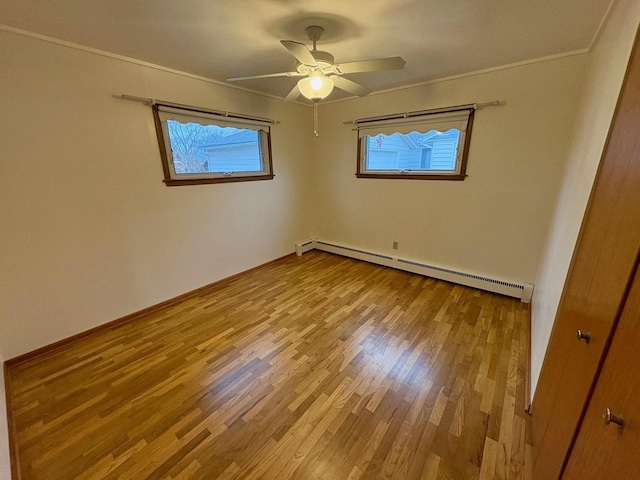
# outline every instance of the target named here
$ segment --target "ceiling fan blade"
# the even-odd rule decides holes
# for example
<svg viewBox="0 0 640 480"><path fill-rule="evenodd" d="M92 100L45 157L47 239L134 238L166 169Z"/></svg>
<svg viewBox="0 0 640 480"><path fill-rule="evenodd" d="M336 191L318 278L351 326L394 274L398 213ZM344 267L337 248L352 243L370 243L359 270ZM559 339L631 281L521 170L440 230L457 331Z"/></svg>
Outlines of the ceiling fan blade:
<svg viewBox="0 0 640 480"><path fill-rule="evenodd" d="M226 81L236 81L254 79L266 78L279 77L289 77L302 76L306 75L298 72L278 72L280 73L275 73L259 75L240 77L227 78Z"/></svg>
<svg viewBox="0 0 640 480"><path fill-rule="evenodd" d="M281 40L281 44L288 49L291 54L301 63L305 65L316 66L317 62L305 44L293 41L287 40Z"/></svg>
<svg viewBox="0 0 640 480"><path fill-rule="evenodd" d="M299 89L297 83L285 98L285 101L294 101L299 97L300 93Z"/></svg>
<svg viewBox="0 0 640 480"><path fill-rule="evenodd" d="M346 78L339 76L331 76L331 78L334 82L335 87L353 94L360 96L365 96L369 94L371 90L361 85Z"/></svg>
<svg viewBox="0 0 640 480"><path fill-rule="evenodd" d="M364 72L388 70L403 69L405 65L405 61L400 57L387 57L389 58L384 58L369 60L350 62L335 65L334 68L340 73L344 74Z"/></svg>

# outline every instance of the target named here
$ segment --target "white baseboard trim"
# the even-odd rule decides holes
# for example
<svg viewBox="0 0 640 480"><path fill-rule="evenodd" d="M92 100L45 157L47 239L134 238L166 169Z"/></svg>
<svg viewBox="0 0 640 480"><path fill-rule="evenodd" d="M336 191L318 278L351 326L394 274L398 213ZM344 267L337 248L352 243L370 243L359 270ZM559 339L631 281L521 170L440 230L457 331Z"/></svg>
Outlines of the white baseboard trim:
<svg viewBox="0 0 640 480"><path fill-rule="evenodd" d="M295 251L297 256L301 256L302 254L312 250L316 248L315 244L315 240L308 240L308 241L300 243L296 243L295 246Z"/></svg>
<svg viewBox="0 0 640 480"><path fill-rule="evenodd" d="M517 282L493 278L483 275L461 271L441 266L428 264L420 261L405 259L389 255L372 252L357 248L326 241L316 239L296 244L296 254L299 256L311 250L315 249L377 264L389 267L451 282L513 297L520 299L523 303L530 303L534 285L530 283Z"/></svg>

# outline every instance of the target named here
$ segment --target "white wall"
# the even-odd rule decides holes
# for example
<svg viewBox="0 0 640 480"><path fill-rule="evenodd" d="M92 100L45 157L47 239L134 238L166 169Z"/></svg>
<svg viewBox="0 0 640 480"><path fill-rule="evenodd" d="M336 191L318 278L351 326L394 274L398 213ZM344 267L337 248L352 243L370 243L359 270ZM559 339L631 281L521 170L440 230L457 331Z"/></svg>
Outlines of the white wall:
<svg viewBox="0 0 640 480"><path fill-rule="evenodd" d="M315 184L316 214L315 237L384 253L392 253L392 241L399 241L398 255L504 279L528 282L534 281L552 213L573 122L586 62L586 54L516 67L320 106L320 136L316 140ZM462 182L409 180L355 179L357 136L344 122L356 118L452 105L497 100L505 100L507 105L478 110L474 124L466 180Z"/></svg>
<svg viewBox="0 0 640 480"><path fill-rule="evenodd" d="M308 238L310 223L308 192L310 177L312 118L311 109L176 74L0 31L0 90L3 96L0 117L2 172L0 176L0 217L3 232L0 239L0 350L8 359L292 252L295 242ZM111 97L123 93L274 118L283 122L273 128L274 181L173 187L165 187L150 107Z"/></svg>
<svg viewBox="0 0 640 480"><path fill-rule="evenodd" d="M7 480L11 478L10 459L8 433L8 427L5 392L3 357L0 355L0 479Z"/></svg>
<svg viewBox="0 0 640 480"><path fill-rule="evenodd" d="M596 46L589 55L589 65L574 128L561 188L537 278L532 304L532 391L537 383L571 259L610 125L640 18L640 0L620 0L615 7Z"/></svg>
<svg viewBox="0 0 640 480"><path fill-rule="evenodd" d="M0 31L0 90L3 96L0 118L2 173L0 177L0 269L0 350L8 359L293 251L293 242L315 237L388 253L394 240L399 242L402 256L506 279L536 283L533 310L533 374L536 382L568 265L613 110L640 11L639 0L620 0L594 52L320 106L320 137L312 138L311 109L172 73ZM273 129L274 181L169 188L165 186L149 107L112 98L120 92L272 117L283 121ZM356 134L341 122L359 117L495 99L506 100L506 106L477 112L467 176L465 182L443 182L355 179ZM4 418L0 415L0 460L2 453Z"/></svg>

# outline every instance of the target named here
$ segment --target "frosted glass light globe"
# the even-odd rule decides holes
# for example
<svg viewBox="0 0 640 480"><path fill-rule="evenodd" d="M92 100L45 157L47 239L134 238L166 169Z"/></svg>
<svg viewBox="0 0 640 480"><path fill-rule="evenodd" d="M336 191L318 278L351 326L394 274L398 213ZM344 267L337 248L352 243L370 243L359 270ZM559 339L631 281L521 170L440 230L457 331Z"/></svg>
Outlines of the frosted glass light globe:
<svg viewBox="0 0 640 480"><path fill-rule="evenodd" d="M298 83L298 88L301 94L307 98L314 101L318 101L327 97L332 91L334 87L334 83L331 78L321 75L302 78Z"/></svg>
<svg viewBox="0 0 640 480"><path fill-rule="evenodd" d="M322 77L312 77L311 80L310 85L313 90L318 91L323 87L323 82Z"/></svg>

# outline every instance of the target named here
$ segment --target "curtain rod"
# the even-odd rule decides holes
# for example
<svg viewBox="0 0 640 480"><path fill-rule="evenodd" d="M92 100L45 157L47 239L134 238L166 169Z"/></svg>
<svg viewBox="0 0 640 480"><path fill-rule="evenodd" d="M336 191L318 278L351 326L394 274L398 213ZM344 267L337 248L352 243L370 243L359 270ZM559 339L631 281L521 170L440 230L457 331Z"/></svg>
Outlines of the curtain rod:
<svg viewBox="0 0 640 480"><path fill-rule="evenodd" d="M115 97L120 98L125 100L137 102L149 105L149 106L158 105L183 109L197 112L213 114L230 118L258 121L273 124L278 124L281 122L276 120L267 118L247 115L199 107L177 103L154 99L150 98L140 97L123 94Z"/></svg>
<svg viewBox="0 0 640 480"><path fill-rule="evenodd" d="M480 103L468 104L422 110L392 114L388 115L373 117L369 117L342 122L346 125L354 124L356 125L371 122L407 118L426 115L430 114L445 113L468 110L475 110L493 106L500 106L505 104L505 102L500 100L493 100L495 101Z"/></svg>

